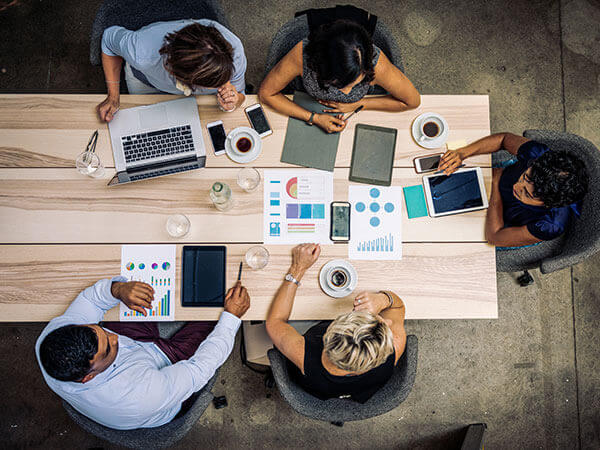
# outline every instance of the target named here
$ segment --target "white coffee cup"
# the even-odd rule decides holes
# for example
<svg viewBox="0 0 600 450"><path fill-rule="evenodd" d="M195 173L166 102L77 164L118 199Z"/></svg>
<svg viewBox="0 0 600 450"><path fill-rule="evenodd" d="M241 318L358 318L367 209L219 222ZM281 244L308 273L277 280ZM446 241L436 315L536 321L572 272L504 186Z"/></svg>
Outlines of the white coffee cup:
<svg viewBox="0 0 600 450"><path fill-rule="evenodd" d="M333 290L339 291L347 288L350 284L351 280L350 275L347 269L343 267L336 266L329 269L327 273L326 281L328 286Z"/></svg>
<svg viewBox="0 0 600 450"><path fill-rule="evenodd" d="M429 116L422 119L419 128L421 135L418 140L421 142L431 141L439 137L443 133L444 129L444 125L442 121L437 117L433 116Z"/></svg>

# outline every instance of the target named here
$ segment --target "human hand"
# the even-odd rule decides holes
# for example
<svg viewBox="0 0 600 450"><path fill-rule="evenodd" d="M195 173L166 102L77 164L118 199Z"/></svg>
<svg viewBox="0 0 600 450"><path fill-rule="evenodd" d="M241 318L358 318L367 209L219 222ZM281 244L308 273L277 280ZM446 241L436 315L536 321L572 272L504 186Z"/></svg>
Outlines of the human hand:
<svg viewBox="0 0 600 450"><path fill-rule="evenodd" d="M319 100L319 103L323 105L328 107L328 109L324 109L323 112L330 113L342 113L351 112L355 110L360 106L361 106L361 102L348 103L334 102L336 101Z"/></svg>
<svg viewBox="0 0 600 450"><path fill-rule="evenodd" d="M237 281L233 288L229 289L226 295L224 303L224 310L240 318L246 313L250 306L250 298L246 288L242 285L240 281Z"/></svg>
<svg viewBox="0 0 600 450"><path fill-rule="evenodd" d="M300 280L304 274L317 260L321 252L321 248L319 244L306 243L298 245L292 249L292 264L289 272L298 280Z"/></svg>
<svg viewBox="0 0 600 450"><path fill-rule="evenodd" d="M217 100L220 107L226 112L230 112L236 109L239 99L239 94L236 89L231 83L232 82L228 82L222 86L218 88L217 95Z"/></svg>
<svg viewBox="0 0 600 450"><path fill-rule="evenodd" d="M113 282L111 288L111 293L114 297L119 299L129 308L139 312L145 316L147 316L147 312L145 308L152 308L152 302L154 298L154 289L149 285L145 283L136 281L131 281L129 282Z"/></svg>
<svg viewBox="0 0 600 450"><path fill-rule="evenodd" d="M371 292L363 291L357 295L354 301L354 311L367 311L373 314L378 314L382 311L390 306L390 302L388 297L386 294L379 292Z"/></svg>
<svg viewBox="0 0 600 450"><path fill-rule="evenodd" d="M98 115L101 121L106 122L110 122L113 118L115 114L119 109L120 104L120 100L118 95L116 96L108 95L107 98L96 107Z"/></svg>
<svg viewBox="0 0 600 450"><path fill-rule="evenodd" d="M462 163L463 159L459 149L455 150L447 150L442 156L439 163L438 167L438 171L442 169L447 176L455 172L459 167Z"/></svg>
<svg viewBox="0 0 600 450"><path fill-rule="evenodd" d="M313 122L321 128L328 133L341 132L346 126L346 122L342 119L343 115L341 114L334 116L326 114L316 114L313 119Z"/></svg>

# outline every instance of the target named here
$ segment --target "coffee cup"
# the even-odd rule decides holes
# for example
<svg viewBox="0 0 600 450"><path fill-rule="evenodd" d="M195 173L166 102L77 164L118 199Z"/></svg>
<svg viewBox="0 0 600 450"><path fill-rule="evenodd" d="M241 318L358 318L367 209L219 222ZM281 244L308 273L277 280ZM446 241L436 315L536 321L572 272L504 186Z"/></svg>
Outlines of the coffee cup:
<svg viewBox="0 0 600 450"><path fill-rule="evenodd" d="M245 154L251 151L253 144L252 139L246 136L240 136L236 139L235 140L234 145L236 149L239 153Z"/></svg>
<svg viewBox="0 0 600 450"><path fill-rule="evenodd" d="M346 268L342 267L332 267L327 273L326 281L329 287L333 290L337 290L337 291L345 289L350 283L350 275Z"/></svg>
<svg viewBox="0 0 600 450"><path fill-rule="evenodd" d="M420 131L421 135L419 138L419 142L423 142L433 140L437 138L442 134L444 127L443 123L436 117L425 117L421 122L420 127Z"/></svg>

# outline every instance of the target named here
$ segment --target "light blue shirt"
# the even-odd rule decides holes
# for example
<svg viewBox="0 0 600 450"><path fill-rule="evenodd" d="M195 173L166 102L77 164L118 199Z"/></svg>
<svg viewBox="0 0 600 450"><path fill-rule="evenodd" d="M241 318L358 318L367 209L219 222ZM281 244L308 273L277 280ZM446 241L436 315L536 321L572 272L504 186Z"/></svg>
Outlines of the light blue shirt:
<svg viewBox="0 0 600 450"><path fill-rule="evenodd" d="M207 19L193 20L189 19L174 21L153 23L136 31L132 31L119 26L112 26L104 30L101 47L104 54L111 56L120 56L131 66L144 74L149 82L156 88L164 92L181 95L182 91L176 88L176 79L164 67L165 57L158 52L163 45L165 36L195 22L205 26L215 27L231 45L233 49L233 60L234 70L230 81L239 93L243 93L245 89L245 73L247 66L247 62L242 43L239 38L226 28L217 22ZM192 93L196 95L217 93L217 88L196 88Z"/></svg>
<svg viewBox="0 0 600 450"><path fill-rule="evenodd" d="M118 335L118 352L115 361L105 370L86 383L59 381L49 376L40 364L39 350L41 343L47 334L60 327L73 324L97 324L108 310L118 305L120 301L111 295L111 285L113 281L127 281L122 276L99 281L79 294L63 315L51 320L36 342L36 355L43 375L49 387L81 413L101 424L114 429L129 429L160 426L172 420L180 410L182 402L204 386L228 357L234 345L235 336L240 325L240 319L227 312L223 312L215 328L199 346L192 358L172 364L163 352L153 343L135 341L125 336Z"/></svg>

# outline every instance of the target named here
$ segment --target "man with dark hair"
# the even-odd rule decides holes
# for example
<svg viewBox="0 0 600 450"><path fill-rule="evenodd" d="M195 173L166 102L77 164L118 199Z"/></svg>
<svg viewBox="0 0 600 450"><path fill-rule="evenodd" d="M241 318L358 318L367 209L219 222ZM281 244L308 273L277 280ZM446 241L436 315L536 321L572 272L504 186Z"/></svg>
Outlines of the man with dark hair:
<svg viewBox="0 0 600 450"><path fill-rule="evenodd" d="M579 216L583 200L588 188L588 176L584 163L576 156L566 151L552 151L544 144L510 133L499 133L481 139L463 148L445 153L440 162L439 168L449 175L457 169L465 158L480 154L487 154L503 149L516 156L505 169L497 168L493 169L492 189L486 218L485 231L486 238L490 244L502 247L516 247L535 244L542 241L551 240L563 234L573 216Z"/></svg>
<svg viewBox="0 0 600 450"><path fill-rule="evenodd" d="M160 426L170 421L185 408L185 401L204 386L229 356L243 315L249 307L250 301L247 291L239 282L227 292L224 311L218 322L189 322L170 339L160 339L156 322L133 322L97 324L108 310L122 302L130 308L147 314L144 308L150 307L154 294L152 287L142 282L127 282L122 276L99 281L79 294L63 315L52 320L40 335L36 344L36 354L43 376L51 389L81 413L101 424L114 429L130 429Z"/></svg>
<svg viewBox="0 0 600 450"><path fill-rule="evenodd" d="M120 100L120 92L119 88L121 68L125 60L125 77L130 94L170 93L180 95L193 95L216 94L219 105L224 111L232 111L244 102L246 59L241 41L229 30L217 22L206 19L182 20L154 23L135 31L118 26L112 26L104 30L102 41L102 61L108 92L107 98L97 107L101 121L110 121L119 108Z"/></svg>

